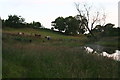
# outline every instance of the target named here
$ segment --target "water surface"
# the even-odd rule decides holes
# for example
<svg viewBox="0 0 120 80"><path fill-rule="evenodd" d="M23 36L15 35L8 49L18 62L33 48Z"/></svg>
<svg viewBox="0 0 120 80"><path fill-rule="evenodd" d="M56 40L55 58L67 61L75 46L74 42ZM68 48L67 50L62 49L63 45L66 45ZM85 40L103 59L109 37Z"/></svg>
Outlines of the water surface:
<svg viewBox="0 0 120 80"><path fill-rule="evenodd" d="M111 58L115 60L120 61L120 50L118 48L112 47L108 47L97 45L94 44L93 46L93 44L91 45L84 46L85 50L89 53L91 53L104 56Z"/></svg>

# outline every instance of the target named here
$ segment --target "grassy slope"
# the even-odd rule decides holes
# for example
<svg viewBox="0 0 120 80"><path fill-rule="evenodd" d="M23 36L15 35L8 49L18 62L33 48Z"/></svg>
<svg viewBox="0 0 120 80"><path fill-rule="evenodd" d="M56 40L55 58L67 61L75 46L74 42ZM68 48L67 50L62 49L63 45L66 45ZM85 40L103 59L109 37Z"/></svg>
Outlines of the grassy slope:
<svg viewBox="0 0 120 80"><path fill-rule="evenodd" d="M99 57L93 54L87 54L85 50L84 49L79 46L81 46L86 44L87 38L83 36L79 37L64 36L64 35L54 33L54 32L43 31L43 30L40 31L32 29L12 29L8 28L5 30L3 30L3 32L8 33L15 33L19 31L21 31L30 34L31 32L35 33L39 33L43 36L49 35L53 37L53 39L49 41L41 42L46 39L43 38L41 39L30 37L12 36L14 35L4 34L3 37L3 78L31 78L42 78L40 77L49 78L73 78L77 77L90 78L95 78L99 77L102 78L106 77L111 78L115 78L119 76L118 73L118 62L115 61L104 57L100 56ZM28 40L31 39L34 41L31 43L30 43L26 40ZM57 39L63 39L62 41ZM75 40L70 40L73 39Z"/></svg>
<svg viewBox="0 0 120 80"><path fill-rule="evenodd" d="M65 39L81 39L81 38L72 36L68 36L61 34L61 33L48 30L40 29L24 28L17 29L13 28L6 28L2 31L8 33L13 33L24 32L26 34L30 34L28 35L33 34L35 33L40 34L44 37L49 35L50 36L55 39L62 39L60 38ZM85 37L82 35L81 34L82 38L86 38L87 37Z"/></svg>

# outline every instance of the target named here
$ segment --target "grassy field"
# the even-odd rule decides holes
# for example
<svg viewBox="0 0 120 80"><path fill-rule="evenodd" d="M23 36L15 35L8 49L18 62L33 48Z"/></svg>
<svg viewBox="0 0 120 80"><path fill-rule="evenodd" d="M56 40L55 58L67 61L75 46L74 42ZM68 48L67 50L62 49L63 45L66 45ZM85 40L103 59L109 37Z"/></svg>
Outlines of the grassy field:
<svg viewBox="0 0 120 80"><path fill-rule="evenodd" d="M119 73L120 73L119 67L120 63L120 62L115 61L106 57L98 56L94 54L88 54L82 46L86 45L87 44L89 40L84 36L82 35L74 37L72 36L66 36L59 33L54 32L45 30L38 30L27 28L23 29L19 29L5 28L7 29L3 30L3 44L2 42L3 47L3 51L2 55L3 61L3 78L116 78L120 77ZM42 38L38 38L27 36L17 36L12 34L16 34L18 32L24 32L25 34L38 33L42 35ZM48 35L52 37L52 39L50 40L46 40L44 37ZM32 40L32 42L29 42L29 40Z"/></svg>

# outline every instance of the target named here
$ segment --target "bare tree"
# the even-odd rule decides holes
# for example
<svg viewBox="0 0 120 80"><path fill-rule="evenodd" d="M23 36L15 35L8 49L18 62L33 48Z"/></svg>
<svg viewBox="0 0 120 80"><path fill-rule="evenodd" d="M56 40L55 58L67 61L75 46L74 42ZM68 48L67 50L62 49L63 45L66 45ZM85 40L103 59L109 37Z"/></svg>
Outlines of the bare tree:
<svg viewBox="0 0 120 80"><path fill-rule="evenodd" d="M84 25L91 35L95 38L95 36L92 32L92 31L95 27L93 26L98 23L101 25L102 22L104 26L106 17L105 13L103 14L101 15L103 16L101 16L99 11L96 11L96 13L94 13L93 17L91 13L90 15L91 7L93 6L89 6L86 4L83 5L84 9L84 10L79 8L80 3L79 5L79 3L75 3L76 8L79 14L79 17L82 23L82 25ZM92 17L91 18L91 16L92 16Z"/></svg>

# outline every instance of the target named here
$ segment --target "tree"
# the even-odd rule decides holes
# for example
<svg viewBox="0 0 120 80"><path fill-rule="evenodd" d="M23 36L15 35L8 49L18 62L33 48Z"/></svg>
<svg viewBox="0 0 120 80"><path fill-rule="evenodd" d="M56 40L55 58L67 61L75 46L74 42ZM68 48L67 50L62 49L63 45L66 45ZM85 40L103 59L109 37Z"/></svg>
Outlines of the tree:
<svg viewBox="0 0 120 80"><path fill-rule="evenodd" d="M104 13L101 18L100 13L98 10L96 13L93 17L91 17L92 15L90 13L91 6L87 6L86 4L83 5L84 9L85 10L81 10L79 7L79 4L75 3L76 8L79 14L79 17L83 27L84 24L85 27L94 38L95 38L95 36L92 31L92 29L96 28L94 26L95 23L101 23L99 22L103 21L105 25L105 20L106 16ZM91 19L91 20L90 21L90 19Z"/></svg>
<svg viewBox="0 0 120 80"><path fill-rule="evenodd" d="M78 21L75 17L69 16L70 17L62 18L64 17L59 17L55 19L56 20L52 22L52 26L54 26L54 28L59 30L59 32L64 32L65 34L76 35L79 33L77 32L82 33L82 29L80 32L79 23L80 23L79 20Z"/></svg>
<svg viewBox="0 0 120 80"><path fill-rule="evenodd" d="M99 25L95 25L97 26L93 29L92 28L92 32L104 32L104 26Z"/></svg>
<svg viewBox="0 0 120 80"><path fill-rule="evenodd" d="M97 26L91 31L98 37L102 37L109 36L117 36L119 31L119 28L114 28L114 24L110 23L107 24L103 26L99 25L95 25Z"/></svg>
<svg viewBox="0 0 120 80"><path fill-rule="evenodd" d="M82 26L81 22L78 18L78 16L73 17L71 16L64 18L63 17L59 17L54 20L56 21L52 21L52 26L55 26L51 28L58 29L59 31L60 32L64 32L66 34L75 35L79 34L83 34L85 32L85 28Z"/></svg>
<svg viewBox="0 0 120 80"><path fill-rule="evenodd" d="M65 23L65 19L63 17L59 17L55 19L56 20L52 22L52 26L54 26L54 28L59 30L60 32L64 31L66 27Z"/></svg>
<svg viewBox="0 0 120 80"><path fill-rule="evenodd" d="M116 25L109 23L105 25L104 28L104 35L107 36L111 36L114 31L113 32L113 27Z"/></svg>
<svg viewBox="0 0 120 80"><path fill-rule="evenodd" d="M79 26L78 30L79 34L84 34L85 31L87 31L84 24L83 25L83 20L82 22L84 15L81 20L80 15L76 15L75 17L78 21L79 22Z"/></svg>
<svg viewBox="0 0 120 80"><path fill-rule="evenodd" d="M9 14L8 19L5 20L5 24L6 26L15 27L21 27L24 23L25 19L20 16L14 15L10 15Z"/></svg>
<svg viewBox="0 0 120 80"><path fill-rule="evenodd" d="M65 33L74 35L78 34L79 25L79 21L75 18L71 16L65 18L66 28Z"/></svg>
<svg viewBox="0 0 120 80"><path fill-rule="evenodd" d="M111 23L109 23L104 26L104 30L107 31L111 30L115 25Z"/></svg>
<svg viewBox="0 0 120 80"><path fill-rule="evenodd" d="M42 27L40 22L37 22L33 21L32 25L34 28L38 28Z"/></svg>

